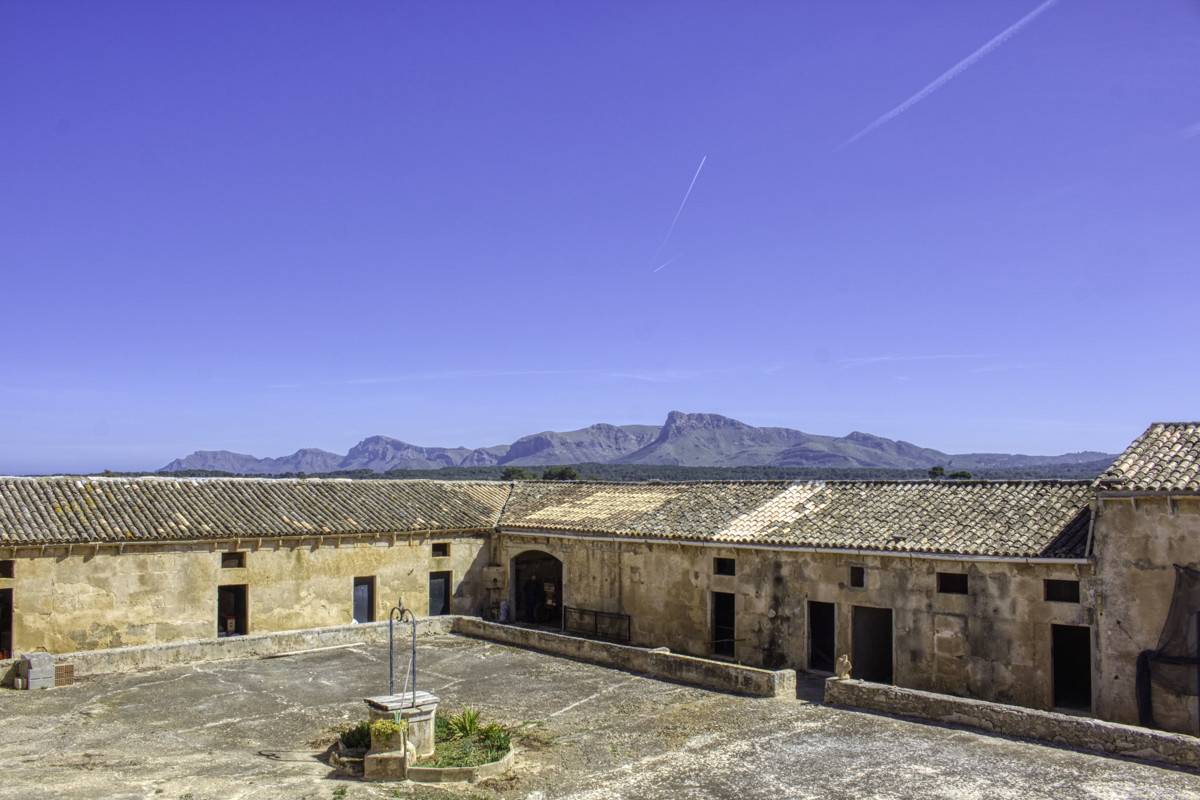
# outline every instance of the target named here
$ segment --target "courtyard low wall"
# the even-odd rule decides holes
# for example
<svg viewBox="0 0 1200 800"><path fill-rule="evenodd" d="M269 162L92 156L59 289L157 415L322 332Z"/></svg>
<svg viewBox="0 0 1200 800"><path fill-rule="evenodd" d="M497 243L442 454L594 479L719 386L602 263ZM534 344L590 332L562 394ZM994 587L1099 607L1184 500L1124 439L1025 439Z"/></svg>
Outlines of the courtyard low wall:
<svg viewBox="0 0 1200 800"><path fill-rule="evenodd" d="M493 623L470 617L457 617L452 630L456 633L638 673L674 682L727 692L754 696L796 698L796 672L789 669L773 671L637 647L581 638L540 630Z"/></svg>
<svg viewBox="0 0 1200 800"><path fill-rule="evenodd" d="M348 645L356 643L377 644L388 640L388 624L379 622L275 632L157 644L53 654L54 663L73 663L76 676L206 662L271 656L301 650ZM451 632L456 618L451 616L418 617L417 630L419 636ZM19 658L0 661L0 686L12 686ZM411 634L409 626L396 624L395 632L401 649Z"/></svg>
<svg viewBox="0 0 1200 800"><path fill-rule="evenodd" d="M1094 719L921 691L851 679L829 678L825 685L825 703L973 728L1004 735L1032 739L1120 756L1192 768L1200 768L1200 739L1185 735L1158 731Z"/></svg>

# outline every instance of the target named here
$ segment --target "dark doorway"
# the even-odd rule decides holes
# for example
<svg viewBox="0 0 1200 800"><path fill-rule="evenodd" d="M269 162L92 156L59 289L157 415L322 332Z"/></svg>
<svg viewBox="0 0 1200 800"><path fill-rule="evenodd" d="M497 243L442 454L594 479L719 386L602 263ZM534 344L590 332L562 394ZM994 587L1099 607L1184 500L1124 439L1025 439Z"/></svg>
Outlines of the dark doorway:
<svg viewBox="0 0 1200 800"><path fill-rule="evenodd" d="M244 585L218 586L218 637L237 635L245 635L248 631L248 587Z"/></svg>
<svg viewBox="0 0 1200 800"><path fill-rule="evenodd" d="M735 613L735 595L731 593L717 592L712 592L712 654L717 656L730 657L735 657L736 634Z"/></svg>
<svg viewBox="0 0 1200 800"><path fill-rule="evenodd" d="M880 683L893 683L892 609L854 606L852 622L853 627L851 660L852 666L852 677L862 680Z"/></svg>
<svg viewBox="0 0 1200 800"><path fill-rule="evenodd" d="M831 603L809 601L809 660L808 669L814 671L833 672L835 661L835 605Z"/></svg>
<svg viewBox="0 0 1200 800"><path fill-rule="evenodd" d="M8 589L0 590L0 659L11 658L12 654L13 589Z"/></svg>
<svg viewBox="0 0 1200 800"><path fill-rule="evenodd" d="M375 576L355 577L353 588L353 620L357 623L373 622L375 618Z"/></svg>
<svg viewBox="0 0 1200 800"><path fill-rule="evenodd" d="M563 584L562 561L543 551L526 551L513 559L513 585L514 621L558 627L562 626Z"/></svg>
<svg viewBox="0 0 1200 800"><path fill-rule="evenodd" d="M1090 627L1063 625L1051 625L1052 641L1053 705L1057 708L1090 713L1092 692L1091 675L1091 644Z"/></svg>
<svg viewBox="0 0 1200 800"><path fill-rule="evenodd" d="M452 573L448 571L430 572L429 583L429 615L445 615L450 613L452 586Z"/></svg>

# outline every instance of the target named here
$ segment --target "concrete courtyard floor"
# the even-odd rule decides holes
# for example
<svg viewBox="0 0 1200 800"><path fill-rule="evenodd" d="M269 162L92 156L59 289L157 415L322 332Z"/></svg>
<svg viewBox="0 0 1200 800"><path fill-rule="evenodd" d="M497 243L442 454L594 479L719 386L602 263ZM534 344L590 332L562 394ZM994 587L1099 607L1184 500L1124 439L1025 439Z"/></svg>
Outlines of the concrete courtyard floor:
<svg viewBox="0 0 1200 800"><path fill-rule="evenodd" d="M0 691L0 798L166 798L170 800L231 800L235 798L488 798L494 800L577 798L740 798L854 798L1200 798L1198 774L955 729L822 706L820 681L802 679L799 700L775 700L734 697L452 635L437 635L418 640L418 688L439 694L448 712L468 703L482 709L484 720L512 725L518 752L515 770L507 777L469 785L369 784L340 774L323 761L337 729L365 717L364 696L387 693L387 648L374 645L273 659L233 661L83 678L74 686L36 692ZM399 673L407 662L406 649L397 658Z"/></svg>

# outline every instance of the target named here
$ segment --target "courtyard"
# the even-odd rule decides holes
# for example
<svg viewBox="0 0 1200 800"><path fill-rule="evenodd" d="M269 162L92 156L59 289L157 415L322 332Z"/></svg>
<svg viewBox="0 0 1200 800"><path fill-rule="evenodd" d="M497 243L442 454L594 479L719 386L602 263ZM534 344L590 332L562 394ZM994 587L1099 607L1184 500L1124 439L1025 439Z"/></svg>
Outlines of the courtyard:
<svg viewBox="0 0 1200 800"><path fill-rule="evenodd" d="M496 721L511 727L517 751L516 768L508 776L472 785L369 784L339 773L326 762L336 731L366 717L362 697L387 693L387 646L369 645L269 659L206 663L158 670L81 677L76 685L35 692L0 690L0 798L165 798L172 800L414 798L485 798L497 800L576 798L734 798L1057 798L1200 798L1200 776L1194 773L950 728L823 706L821 681L802 676L797 700L756 699L717 693L450 634L423 637L418 643L418 688L439 694L446 712L471 704L482 711L484 722ZM397 654L397 690L407 663L407 647Z"/></svg>

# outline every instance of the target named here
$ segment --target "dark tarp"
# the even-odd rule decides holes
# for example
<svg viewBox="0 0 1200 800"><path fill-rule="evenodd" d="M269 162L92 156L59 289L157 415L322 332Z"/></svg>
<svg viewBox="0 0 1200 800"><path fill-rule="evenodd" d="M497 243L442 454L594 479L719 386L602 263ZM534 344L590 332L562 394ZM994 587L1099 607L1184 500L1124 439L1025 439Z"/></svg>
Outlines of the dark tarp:
<svg viewBox="0 0 1200 800"><path fill-rule="evenodd" d="M1200 605L1200 571L1175 564L1175 585L1171 605L1156 648L1140 652L1137 663L1136 690L1140 726L1156 727L1152 705L1152 683L1177 694L1195 696L1199 694L1200 658L1197 648Z"/></svg>

